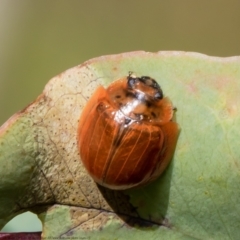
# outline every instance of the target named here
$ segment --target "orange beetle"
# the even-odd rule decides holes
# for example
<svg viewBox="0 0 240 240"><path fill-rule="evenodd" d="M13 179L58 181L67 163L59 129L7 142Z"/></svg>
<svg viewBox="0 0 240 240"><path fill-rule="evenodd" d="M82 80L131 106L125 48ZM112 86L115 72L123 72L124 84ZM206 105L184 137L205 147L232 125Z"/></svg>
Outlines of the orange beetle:
<svg viewBox="0 0 240 240"><path fill-rule="evenodd" d="M171 101L163 95L161 88L155 80L147 76L137 77L130 72L128 76L113 82L107 89L100 86L90 99L83 111L79 122L78 133L78 144L81 159L85 167L93 179L99 184L110 189L121 190L143 185L147 184L157 178L164 170L172 158L175 148L179 131L178 124L172 120L174 111Z"/></svg>

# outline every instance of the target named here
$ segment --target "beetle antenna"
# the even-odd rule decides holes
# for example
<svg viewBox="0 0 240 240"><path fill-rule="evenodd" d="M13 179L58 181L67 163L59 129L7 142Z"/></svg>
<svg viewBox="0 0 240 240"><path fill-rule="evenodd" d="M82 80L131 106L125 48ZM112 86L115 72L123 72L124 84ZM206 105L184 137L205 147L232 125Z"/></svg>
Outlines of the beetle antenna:
<svg viewBox="0 0 240 240"><path fill-rule="evenodd" d="M129 71L128 73L128 77L131 77L133 73L133 71Z"/></svg>

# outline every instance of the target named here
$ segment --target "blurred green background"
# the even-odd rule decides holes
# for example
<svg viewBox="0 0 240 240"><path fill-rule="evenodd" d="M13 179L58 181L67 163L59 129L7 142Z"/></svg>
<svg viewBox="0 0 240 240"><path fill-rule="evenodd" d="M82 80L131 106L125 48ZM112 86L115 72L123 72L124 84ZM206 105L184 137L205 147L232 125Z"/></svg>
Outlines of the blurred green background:
<svg viewBox="0 0 240 240"><path fill-rule="evenodd" d="M142 0L100 0L96 1L84 0L43 0L39 1L27 0L0 0L0 7L0 125L6 121L15 112L22 109L39 95L50 78L69 68L79 64L91 58L103 55L140 50L155 52L162 50L171 50L192 51L220 57L240 55L240 0L203 0L199 1L187 0L150 0L146 1ZM36 231L41 229L41 224L30 214L25 214L7 225L2 231Z"/></svg>

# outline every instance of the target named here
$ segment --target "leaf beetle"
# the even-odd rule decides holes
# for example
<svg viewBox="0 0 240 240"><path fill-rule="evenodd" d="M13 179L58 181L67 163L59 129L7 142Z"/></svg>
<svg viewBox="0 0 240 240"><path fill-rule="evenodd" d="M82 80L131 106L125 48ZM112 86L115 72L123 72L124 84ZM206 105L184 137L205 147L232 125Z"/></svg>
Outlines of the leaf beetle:
<svg viewBox="0 0 240 240"><path fill-rule="evenodd" d="M173 120L174 110L172 103L167 97L164 97L162 89L154 79L148 76L137 77L130 72L128 76L122 78L111 83L106 89L102 86L98 87L82 111L78 128L78 146L82 162L88 172L95 182L105 187L116 190L122 190L145 185L160 176L169 163L173 155L176 146L179 130L178 124Z"/></svg>

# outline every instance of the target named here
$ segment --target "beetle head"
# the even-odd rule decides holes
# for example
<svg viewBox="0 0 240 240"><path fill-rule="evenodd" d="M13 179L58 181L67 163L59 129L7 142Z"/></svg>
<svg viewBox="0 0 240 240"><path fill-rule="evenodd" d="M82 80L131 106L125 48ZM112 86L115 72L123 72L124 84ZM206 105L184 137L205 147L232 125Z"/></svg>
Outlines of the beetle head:
<svg viewBox="0 0 240 240"><path fill-rule="evenodd" d="M147 76L138 77L134 76L130 71L128 78L127 76L127 86L131 93L135 95L135 97L141 100L146 99L144 100L150 99L152 102L153 100L156 101L160 100L163 98L163 94L162 90L157 82L152 78Z"/></svg>

